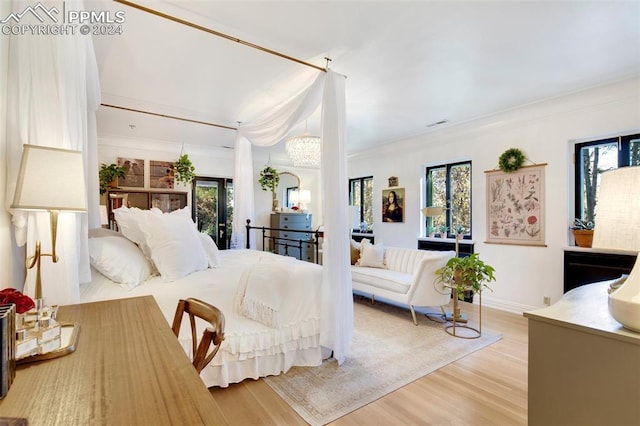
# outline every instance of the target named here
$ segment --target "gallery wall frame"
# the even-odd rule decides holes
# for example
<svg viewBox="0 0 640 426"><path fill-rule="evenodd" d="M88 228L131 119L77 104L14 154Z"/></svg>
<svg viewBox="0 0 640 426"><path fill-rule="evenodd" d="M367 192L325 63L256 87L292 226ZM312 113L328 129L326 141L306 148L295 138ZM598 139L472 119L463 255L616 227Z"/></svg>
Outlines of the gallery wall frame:
<svg viewBox="0 0 640 426"><path fill-rule="evenodd" d="M486 243L537 246L546 246L545 239L545 168L547 163L528 166L524 166L515 171L508 173L498 170L485 171L486 177L486 186L487 210L486 214L487 226L487 234Z"/></svg>
<svg viewBox="0 0 640 426"><path fill-rule="evenodd" d="M117 160L118 166L123 166L126 170L126 175L123 177L119 177L117 183L119 187L144 188L145 176L145 159L121 158L120 156Z"/></svg>
<svg viewBox="0 0 640 426"><path fill-rule="evenodd" d="M174 170L174 166L173 162L167 161L150 160L150 188L156 188L173 189L175 185Z"/></svg>

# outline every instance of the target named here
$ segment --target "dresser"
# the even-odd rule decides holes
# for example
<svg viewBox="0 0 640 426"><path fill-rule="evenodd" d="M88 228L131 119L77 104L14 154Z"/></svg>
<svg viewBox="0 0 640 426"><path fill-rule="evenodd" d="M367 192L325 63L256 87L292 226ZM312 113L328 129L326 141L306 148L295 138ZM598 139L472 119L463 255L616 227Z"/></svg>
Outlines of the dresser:
<svg viewBox="0 0 640 426"><path fill-rule="evenodd" d="M313 241L312 224L312 215L300 213L272 213L270 220L270 227L275 228L280 230L271 231L271 235L275 238L272 242L272 251L278 254L291 256L301 260L311 262L315 262L315 245ZM299 249L298 240L302 240L302 250ZM295 232L297 231L310 231L308 232Z"/></svg>
<svg viewBox="0 0 640 426"><path fill-rule="evenodd" d="M80 325L75 351L59 358L18 366L15 378L5 399L0 400L0 417L26 418L31 425L81 425L100 424L123 425L228 424L217 401L212 397L189 360L152 296L131 298L59 307L58 318L61 322L73 322Z"/></svg>
<svg viewBox="0 0 640 426"><path fill-rule="evenodd" d="M640 420L640 334L623 328L609 313L607 288L610 281L580 286L566 293L561 300L549 307L524 313L528 319L529 337L528 382L528 422L529 426L542 425L638 425Z"/></svg>

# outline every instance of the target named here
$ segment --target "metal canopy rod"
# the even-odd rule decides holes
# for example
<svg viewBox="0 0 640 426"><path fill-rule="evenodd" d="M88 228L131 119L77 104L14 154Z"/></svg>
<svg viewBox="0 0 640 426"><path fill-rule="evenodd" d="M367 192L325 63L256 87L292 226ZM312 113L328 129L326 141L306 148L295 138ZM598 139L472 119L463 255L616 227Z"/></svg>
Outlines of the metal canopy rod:
<svg viewBox="0 0 640 426"><path fill-rule="evenodd" d="M238 128L229 126L213 123L196 120L179 117L163 114L146 111L140 110L119 106L101 103L101 106L118 109L140 113L151 115L183 121L211 126L236 131Z"/></svg>
<svg viewBox="0 0 640 426"><path fill-rule="evenodd" d="M114 0L115 2L123 4L163 18L200 30L219 37L224 38L255 49L298 63L318 70L326 73L326 69L321 67L284 54L240 39L188 21L169 15L147 7L125 0Z"/></svg>

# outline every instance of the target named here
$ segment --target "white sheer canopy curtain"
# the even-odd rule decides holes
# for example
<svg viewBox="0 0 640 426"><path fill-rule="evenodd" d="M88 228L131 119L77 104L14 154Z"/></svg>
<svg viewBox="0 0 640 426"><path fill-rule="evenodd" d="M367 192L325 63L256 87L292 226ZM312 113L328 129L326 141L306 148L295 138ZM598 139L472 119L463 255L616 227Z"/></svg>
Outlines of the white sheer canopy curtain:
<svg viewBox="0 0 640 426"><path fill-rule="evenodd" d="M56 250L60 260L55 264L45 257L42 264L43 295L47 304L69 304L79 302L79 283L91 280L89 261L87 232L90 216L92 226L99 226L97 166L97 143L95 114L100 102L98 71L91 37L79 34L51 35L32 35L28 34L10 35L9 48L7 116L7 209L11 204L15 189L23 144L41 145L83 151L88 195L89 214L61 213L59 217ZM43 253L51 253L49 213L17 211L11 211L17 246L27 245L27 256L33 254L35 239L41 240ZM83 1L67 0L63 1L40 1L49 11L53 6L59 10L84 10ZM35 270L28 270L23 290L33 297L34 291ZM11 7L12 12L19 13L34 3L14 0ZM29 15L25 16L19 23L28 23Z"/></svg>
<svg viewBox="0 0 640 426"><path fill-rule="evenodd" d="M321 345L333 351L333 357L341 364L347 357L352 336L353 316L352 289L349 259L348 189L346 176L345 135L346 118L345 103L345 77L330 70L319 75L311 85L273 112L251 123L243 123L239 128L235 146L234 199L234 232L237 244L244 245L246 231L244 227L247 218L254 222L254 183L251 145L270 146L280 142L296 125L308 118L322 103L322 188L324 228L323 265L323 298L330 299L331 303L322 303L327 309L322 312ZM255 237L250 243L255 249ZM341 216L334 212L345 212Z"/></svg>

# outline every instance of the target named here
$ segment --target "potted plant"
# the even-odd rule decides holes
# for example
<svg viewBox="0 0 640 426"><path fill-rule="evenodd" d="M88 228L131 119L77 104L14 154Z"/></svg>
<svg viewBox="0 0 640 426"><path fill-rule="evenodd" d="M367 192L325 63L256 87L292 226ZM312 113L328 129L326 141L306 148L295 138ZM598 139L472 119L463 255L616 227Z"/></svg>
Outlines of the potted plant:
<svg viewBox="0 0 640 426"><path fill-rule="evenodd" d="M277 206L276 189L278 185L280 178L279 174L276 169L268 165L267 164L260 173L260 178L258 181L260 184L263 191L271 190L272 194L272 207L273 211L277 211Z"/></svg>
<svg viewBox="0 0 640 426"><path fill-rule="evenodd" d="M456 290L457 299L462 299L466 301L472 301L473 294L481 291L485 288L492 289L488 286L488 282L495 281L494 273L495 269L480 259L478 254L475 253L465 257L454 257L450 259L445 266L440 268L435 271L436 277L436 282L441 282L446 286ZM454 303L454 311L458 304ZM456 317L460 317L454 312Z"/></svg>
<svg viewBox="0 0 640 426"><path fill-rule="evenodd" d="M437 230L438 229L434 226L429 225L427 229L427 233L430 238L432 238L434 237Z"/></svg>
<svg viewBox="0 0 640 426"><path fill-rule="evenodd" d="M578 218L575 218L573 224L570 228L572 230L576 244L580 247L591 247L593 238L594 223L590 221L584 221Z"/></svg>
<svg viewBox="0 0 640 426"><path fill-rule="evenodd" d="M184 184L188 185L192 182L195 177L195 168L192 163L187 154L182 154L179 159L174 162L174 172L175 180Z"/></svg>
<svg viewBox="0 0 640 426"><path fill-rule="evenodd" d="M121 177L125 177L127 170L124 166L119 166L113 163L109 164L102 163L99 170L99 180L100 194L104 194L109 187L115 187L117 178Z"/></svg>
<svg viewBox="0 0 640 426"><path fill-rule="evenodd" d="M444 225L440 225L438 228L440 235L441 238L446 238L447 236L448 226Z"/></svg>

